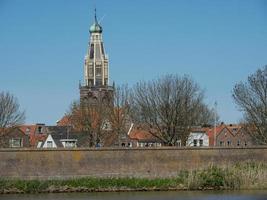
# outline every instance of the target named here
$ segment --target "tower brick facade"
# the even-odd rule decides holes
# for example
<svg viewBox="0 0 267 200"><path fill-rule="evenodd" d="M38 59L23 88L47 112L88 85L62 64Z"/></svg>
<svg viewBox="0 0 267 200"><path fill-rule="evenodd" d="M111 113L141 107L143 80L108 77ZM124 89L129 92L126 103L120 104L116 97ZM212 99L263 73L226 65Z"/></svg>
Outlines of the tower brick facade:
<svg viewBox="0 0 267 200"><path fill-rule="evenodd" d="M82 86L80 83L80 100L81 104L87 104L92 105L96 103L97 101L101 100L101 102L112 103L114 87L109 85L109 62L108 57L105 52L102 36L102 28L98 22L95 13L95 19L93 24L90 28L90 39L87 52L85 57L84 66L84 83Z"/></svg>

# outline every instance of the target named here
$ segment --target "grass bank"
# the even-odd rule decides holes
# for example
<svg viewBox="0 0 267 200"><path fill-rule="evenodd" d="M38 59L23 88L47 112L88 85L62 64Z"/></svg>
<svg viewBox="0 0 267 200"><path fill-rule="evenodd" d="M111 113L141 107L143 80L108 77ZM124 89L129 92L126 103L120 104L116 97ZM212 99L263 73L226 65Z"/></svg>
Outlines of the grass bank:
<svg viewBox="0 0 267 200"><path fill-rule="evenodd" d="M0 179L0 193L34 193L57 192L80 192L128 191L139 191L188 190L207 190L211 189L216 190L228 190L251 189L267 189L267 163L245 163L241 164L237 164L233 166L223 167L210 166L205 169L190 171L180 171L175 178L158 178L154 179L138 178L84 178L64 180L8 180Z"/></svg>

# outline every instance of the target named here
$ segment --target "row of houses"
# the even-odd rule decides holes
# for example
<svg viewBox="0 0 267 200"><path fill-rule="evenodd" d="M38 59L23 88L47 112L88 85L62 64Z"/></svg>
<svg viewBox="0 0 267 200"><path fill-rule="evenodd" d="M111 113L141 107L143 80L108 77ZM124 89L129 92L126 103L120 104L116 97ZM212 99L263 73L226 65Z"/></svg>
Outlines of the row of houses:
<svg viewBox="0 0 267 200"><path fill-rule="evenodd" d="M70 126L47 126L44 124L36 124L32 125L21 125L8 131L0 137L0 148L66 148L89 147L90 138L88 134L84 132L74 132ZM245 147L253 145L253 141L250 135L246 133L245 129L239 125L229 125L221 124L215 128L211 127L194 127L191 132L186 142L186 146L197 147L211 147L215 146L226 147ZM132 148L158 147L165 146L160 139L152 135L148 132L139 127L132 124L129 129L128 133L123 136L118 141L118 137L111 131L106 132L104 142L99 146L114 147L118 146ZM177 146L181 146L181 141L177 141Z"/></svg>

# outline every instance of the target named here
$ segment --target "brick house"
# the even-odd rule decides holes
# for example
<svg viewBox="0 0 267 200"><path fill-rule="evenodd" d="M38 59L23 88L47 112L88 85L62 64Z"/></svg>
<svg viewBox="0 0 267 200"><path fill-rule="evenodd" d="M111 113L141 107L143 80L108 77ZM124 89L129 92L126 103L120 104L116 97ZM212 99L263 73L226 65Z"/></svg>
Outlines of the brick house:
<svg viewBox="0 0 267 200"><path fill-rule="evenodd" d="M38 124L27 125L23 125L19 126L19 128L23 133L29 137L30 145L31 147L36 148L39 142L41 142L45 140L47 136L47 126L45 124L41 123L36 123Z"/></svg>
<svg viewBox="0 0 267 200"><path fill-rule="evenodd" d="M216 138L216 146L227 147L242 147L251 146L254 144L253 141L252 137L246 132L244 128L243 128L239 125L233 125L229 124L231 125L225 125L217 135Z"/></svg>
<svg viewBox="0 0 267 200"><path fill-rule="evenodd" d="M7 131L2 136L1 134L0 141L0 148L27 148L31 147L30 143L30 139L28 135L24 134L24 132L20 130L21 129L17 127L15 128L10 129Z"/></svg>
<svg viewBox="0 0 267 200"><path fill-rule="evenodd" d="M162 141L161 141L157 138L147 131L139 127L134 127L129 134L129 138L130 138L132 144L131 147L159 147L163 146Z"/></svg>

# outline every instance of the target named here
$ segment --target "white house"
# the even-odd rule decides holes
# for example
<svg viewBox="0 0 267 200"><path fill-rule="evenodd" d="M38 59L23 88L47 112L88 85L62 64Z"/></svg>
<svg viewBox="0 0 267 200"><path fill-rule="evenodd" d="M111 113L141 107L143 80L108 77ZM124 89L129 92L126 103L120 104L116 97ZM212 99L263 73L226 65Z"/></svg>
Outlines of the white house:
<svg viewBox="0 0 267 200"><path fill-rule="evenodd" d="M49 134L45 141L44 142L40 141L38 144L37 148L63 148L61 147L68 148L73 148L77 147L77 139L62 139L58 138L58 135Z"/></svg>
<svg viewBox="0 0 267 200"><path fill-rule="evenodd" d="M60 141L64 148L73 148L77 147L77 139L61 139Z"/></svg>
<svg viewBox="0 0 267 200"><path fill-rule="evenodd" d="M37 147L40 148L57 148L57 147L56 143L51 135L52 134L49 134L45 141L42 143L43 142L39 142Z"/></svg>
<svg viewBox="0 0 267 200"><path fill-rule="evenodd" d="M191 132L188 138L187 142L187 146L196 146L198 147L203 146L207 146L208 148L209 144L209 138L206 132Z"/></svg>

